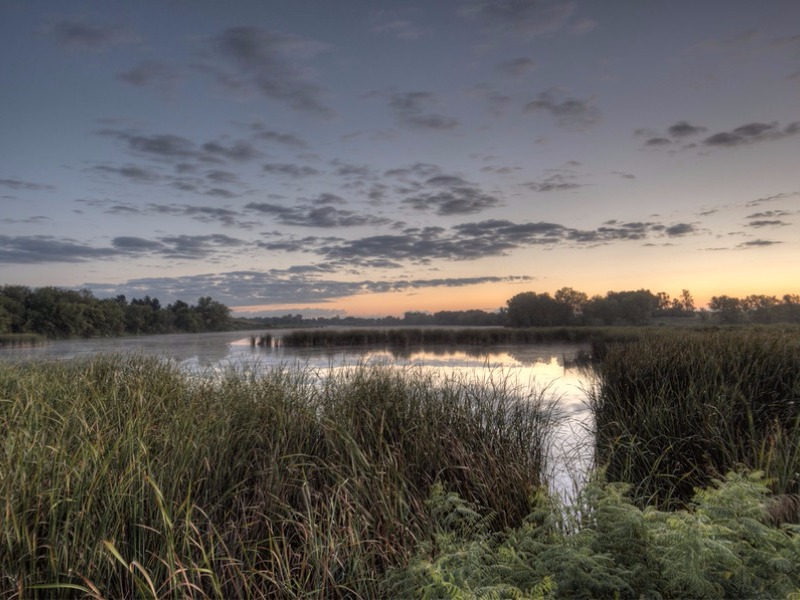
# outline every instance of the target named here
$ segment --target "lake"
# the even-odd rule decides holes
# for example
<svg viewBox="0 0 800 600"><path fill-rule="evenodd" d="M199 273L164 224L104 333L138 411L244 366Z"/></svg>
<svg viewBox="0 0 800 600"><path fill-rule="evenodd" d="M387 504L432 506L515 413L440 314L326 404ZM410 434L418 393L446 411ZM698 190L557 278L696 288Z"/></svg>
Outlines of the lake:
<svg viewBox="0 0 800 600"><path fill-rule="evenodd" d="M168 358L189 372L210 377L227 369L259 371L281 366L294 366L318 370L350 368L360 364L378 364L407 369L420 369L437 377L466 377L483 381L489 378L507 378L518 385L538 389L546 386L548 396L556 400L559 419L551 445L551 484L554 491L567 498L574 496L575 484L582 482L591 462L591 414L586 403L587 391L592 384L591 371L573 364L577 355L587 345L571 344L502 345L478 348L453 348L441 346L395 350L371 347L321 348L251 347L250 336L265 333L260 330L193 334L178 334L80 340L57 340L43 346L0 350L0 360L7 361L74 358L113 353L150 355ZM290 330L272 330L268 333L276 340Z"/></svg>

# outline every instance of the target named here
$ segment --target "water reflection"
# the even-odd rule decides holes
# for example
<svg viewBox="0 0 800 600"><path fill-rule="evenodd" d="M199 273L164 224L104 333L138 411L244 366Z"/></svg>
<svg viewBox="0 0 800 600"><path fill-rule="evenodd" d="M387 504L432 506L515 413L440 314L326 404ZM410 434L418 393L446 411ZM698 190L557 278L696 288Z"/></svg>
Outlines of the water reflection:
<svg viewBox="0 0 800 600"><path fill-rule="evenodd" d="M503 377L520 386L546 388L549 396L557 399L557 408L561 418L554 432L550 447L553 490L570 497L574 480L581 482L591 461L591 415L586 403L587 391L592 383L591 369L583 361L588 346L573 344L517 345L454 348L448 346L404 347L292 348L278 345L260 347L251 345L250 337L264 333L259 331L164 335L120 338L58 341L39 347L0 350L0 361L63 359L113 353L155 355L173 360L188 372L205 375L221 372L231 368L258 372L279 366L297 366L319 370L345 368L361 364L380 364L403 368L419 368L438 377L456 377L484 381L489 377ZM279 340L287 331L273 330L270 335Z"/></svg>

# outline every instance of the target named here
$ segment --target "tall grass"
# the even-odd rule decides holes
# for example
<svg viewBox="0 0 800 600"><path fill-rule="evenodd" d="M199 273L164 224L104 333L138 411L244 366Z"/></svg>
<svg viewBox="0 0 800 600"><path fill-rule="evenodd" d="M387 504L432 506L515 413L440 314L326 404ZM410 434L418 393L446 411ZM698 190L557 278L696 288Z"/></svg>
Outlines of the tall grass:
<svg viewBox="0 0 800 600"><path fill-rule="evenodd" d="M637 339L642 333L642 328L624 327L553 327L519 328L486 327L480 328L436 327L426 328L405 327L397 328L311 329L293 331L283 336L282 344L286 346L307 347L375 346L399 347L431 345L472 346L487 346L499 344L525 344L559 342L622 341Z"/></svg>
<svg viewBox="0 0 800 600"><path fill-rule="evenodd" d="M30 333L0 333L0 349L7 348L14 348L35 346L44 344L47 342L47 338L42 335Z"/></svg>
<svg viewBox="0 0 800 600"><path fill-rule="evenodd" d="M417 371L397 371L387 367L358 367L321 373L295 369L278 369L261 374L230 372L218 379L191 377L169 363L150 358L113 356L88 360L0 366L0 596L9 598L64 597L126 598L135 597L371 598L381 594L382 573L404 564L421 540L431 538L431 519L424 502L438 483L488 512L494 530L519 525L527 513L530 494L546 485L543 476L551 414L546 400L497 375L485 381L436 380Z"/></svg>
<svg viewBox="0 0 800 600"><path fill-rule="evenodd" d="M695 488L707 486L713 479L740 465L765 471L776 493L800 493L800 331L796 328L750 328L653 332L636 342L608 347L598 370L598 384L591 402L595 417L597 460L606 467L608 480L630 482L639 501L665 506L685 503L693 496Z"/></svg>

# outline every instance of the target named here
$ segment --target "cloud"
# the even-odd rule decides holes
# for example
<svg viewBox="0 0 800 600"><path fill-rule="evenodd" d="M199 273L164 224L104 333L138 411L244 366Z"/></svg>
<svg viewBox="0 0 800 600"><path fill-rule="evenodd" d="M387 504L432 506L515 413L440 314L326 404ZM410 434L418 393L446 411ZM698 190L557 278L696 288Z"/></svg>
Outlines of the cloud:
<svg viewBox="0 0 800 600"><path fill-rule="evenodd" d="M557 32L565 27L576 10L576 2L565 0L474 0L467 3L459 9L458 14L467 19L476 20L483 24L486 32L493 35L513 36L520 40L528 40L541 35Z"/></svg>
<svg viewBox="0 0 800 600"><path fill-rule="evenodd" d="M212 234L208 235L178 235L161 237L157 239L162 245L161 254L168 258L194 260L207 259L222 250L242 247L246 245L245 241L222 234Z"/></svg>
<svg viewBox="0 0 800 600"><path fill-rule="evenodd" d="M81 20L64 19L47 25L39 31L52 36L60 47L70 50L87 50L96 51L103 50L112 46L131 43L138 41L138 36L123 27L104 25L93 25Z"/></svg>
<svg viewBox="0 0 800 600"><path fill-rule="evenodd" d="M396 120L399 125L412 129L421 130L444 131L452 130L459 126L459 120L433 112L429 112L430 107L436 104L436 96L429 92L419 91L421 92L393 93L389 94L389 106L393 112Z"/></svg>
<svg viewBox="0 0 800 600"><path fill-rule="evenodd" d="M665 146L672 145L672 140L664 137L655 137L647 140L645 143L646 146L655 147L661 147Z"/></svg>
<svg viewBox="0 0 800 600"><path fill-rule="evenodd" d="M245 141L236 141L231 144L226 145L220 142L208 142L203 144L202 148L205 153L213 157L221 157L230 161L239 162L245 162L262 156L262 153L251 144Z"/></svg>
<svg viewBox="0 0 800 600"><path fill-rule="evenodd" d="M296 148L308 148L309 146L306 141L293 134L268 129L263 123L253 123L247 126L255 139L276 143Z"/></svg>
<svg viewBox="0 0 800 600"><path fill-rule="evenodd" d="M668 132L672 137L679 138L700 134L707 131L706 127L692 125L686 121L679 121L668 128Z"/></svg>
<svg viewBox="0 0 800 600"><path fill-rule="evenodd" d="M768 141L773 141L800 134L800 121L794 121L782 129L777 122L769 123L753 122L738 127L730 131L717 133L703 140L704 146L717 147L734 147Z"/></svg>
<svg viewBox="0 0 800 600"><path fill-rule="evenodd" d="M12 236L0 235L0 263L5 264L71 263L76 263L94 260L111 258L119 254L118 250L111 248L98 248L82 243L70 238L61 238L45 235L23 236Z"/></svg>
<svg viewBox="0 0 800 600"><path fill-rule="evenodd" d="M744 248L764 247L779 244L783 242L768 240L757 239L738 244L736 248Z"/></svg>
<svg viewBox="0 0 800 600"><path fill-rule="evenodd" d="M784 210L769 210L750 214L745 217L747 219L757 219L772 218L788 216L794 213Z"/></svg>
<svg viewBox="0 0 800 600"><path fill-rule="evenodd" d="M224 64L224 69L215 65L203 64L200 68L214 75L220 85L234 91L253 90L267 98L281 103L293 110L324 117L333 116L334 112L322 101L326 90L312 81L304 64L329 48L326 44L300 37L250 26L240 26L226 29L222 34L210 40L210 48Z"/></svg>
<svg viewBox="0 0 800 600"><path fill-rule="evenodd" d="M746 206L750 207L754 207L758 206L763 203L775 201L784 199L794 197L800 196L800 191L796 191L794 192L786 192L773 195L756 199L748 202Z"/></svg>
<svg viewBox="0 0 800 600"><path fill-rule="evenodd" d="M436 214L445 216L473 214L500 205L500 199L482 192L478 188L469 186L454 186L445 191L418 195L404 199L402 202L419 211L433 210Z"/></svg>
<svg viewBox="0 0 800 600"><path fill-rule="evenodd" d="M490 114L498 117L503 116L507 113L512 100L510 96L496 91L493 87L485 83L479 83L468 92L482 101L488 108Z"/></svg>
<svg viewBox="0 0 800 600"><path fill-rule="evenodd" d="M522 77L533 71L537 66L536 60L526 57L517 57L517 58L506 60L498 64L498 70L505 75L515 77Z"/></svg>
<svg viewBox="0 0 800 600"><path fill-rule="evenodd" d="M555 173L547 176L538 181L529 182L522 185L531 190L539 192L566 191L584 187L585 184L575 182L576 176L574 173L564 172L566 173Z"/></svg>
<svg viewBox="0 0 800 600"><path fill-rule="evenodd" d="M158 61L144 61L129 70L119 73L118 77L120 80L137 87L150 87L167 93L171 92L180 80L180 77L175 69L165 63Z"/></svg>
<svg viewBox="0 0 800 600"><path fill-rule="evenodd" d="M0 186L7 187L16 190L30 190L35 191L56 190L55 186L20 180L12 178L2 178L0 181Z"/></svg>
<svg viewBox="0 0 800 600"><path fill-rule="evenodd" d="M327 228L369 226L377 226L389 224L390 220L383 218L336 208L328 205L335 196L323 194L322 203L319 199L314 203L318 206L309 206L289 207L268 203L250 203L245 206L246 209L262 214L274 215L279 222L288 225L307 227Z"/></svg>
<svg viewBox="0 0 800 600"><path fill-rule="evenodd" d="M537 99L526 104L524 108L525 113L540 111L547 112L556 119L556 123L561 127L568 130L583 130L599 122L602 118L600 111L592 105L593 98L582 100L564 96L564 91L557 88L552 88L538 94Z"/></svg>
<svg viewBox="0 0 800 600"><path fill-rule="evenodd" d="M697 230L695 226L691 224L685 223L679 223L665 228L665 233L670 237L678 237L686 235L691 233L695 233Z"/></svg>
<svg viewBox="0 0 800 600"><path fill-rule="evenodd" d="M93 171L106 174L111 174L116 175L137 183L151 183L160 180L161 176L149 169L134 165L128 165L120 167L116 167L105 165L98 165L90 168Z"/></svg>
<svg viewBox="0 0 800 600"><path fill-rule="evenodd" d="M164 248L164 245L159 242L138 237L130 236L122 236L116 237L111 241L113 246L121 250L137 252L160 250Z"/></svg>
<svg viewBox="0 0 800 600"><path fill-rule="evenodd" d="M180 277L154 277L129 280L120 284L85 283L80 287L91 289L97 296L114 297L119 294L134 295L147 294L158 298L164 303L210 295L216 300L231 306L312 303L325 302L359 294L394 292L425 288L449 288L483 284L531 280L526 276L479 276L463 278L409 279L376 280L368 279L344 281L324 277L329 270L323 265L312 265L286 269L273 269L265 271L236 271L195 275Z"/></svg>
<svg viewBox="0 0 800 600"><path fill-rule="evenodd" d="M261 169L266 173L273 174L286 175L293 178L300 178L318 175L321 173L316 169L303 165L278 163L274 164L264 164Z"/></svg>
<svg viewBox="0 0 800 600"><path fill-rule="evenodd" d="M757 228L766 227L785 226L790 224L786 222L778 219L767 219L763 220L754 220L749 222L746 226Z"/></svg>

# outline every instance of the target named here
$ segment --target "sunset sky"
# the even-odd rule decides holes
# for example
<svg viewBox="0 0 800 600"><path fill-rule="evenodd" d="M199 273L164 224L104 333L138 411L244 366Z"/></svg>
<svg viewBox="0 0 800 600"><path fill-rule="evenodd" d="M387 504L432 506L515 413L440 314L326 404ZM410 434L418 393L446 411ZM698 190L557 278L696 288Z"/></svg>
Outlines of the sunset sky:
<svg viewBox="0 0 800 600"><path fill-rule="evenodd" d="M609 1L553 0L440 0L86 1L0 0L0 284L89 288L98 296L157 297L164 303L209 295L241 312L398 316L407 310L496 309L520 291L554 292L565 285L592 294L643 288L677 295L687 287L700 305L713 295L800 293L800 8L798 0Z"/></svg>

